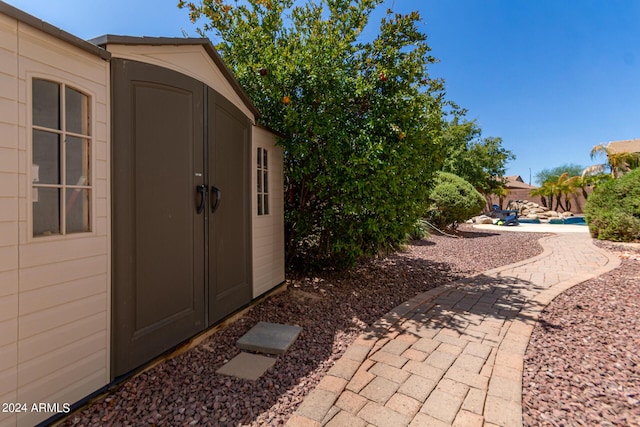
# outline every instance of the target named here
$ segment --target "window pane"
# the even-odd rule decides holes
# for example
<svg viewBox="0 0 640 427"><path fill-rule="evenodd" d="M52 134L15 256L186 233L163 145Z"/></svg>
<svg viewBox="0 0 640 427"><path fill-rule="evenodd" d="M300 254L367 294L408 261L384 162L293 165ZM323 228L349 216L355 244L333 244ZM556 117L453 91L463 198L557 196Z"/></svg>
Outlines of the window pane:
<svg viewBox="0 0 640 427"><path fill-rule="evenodd" d="M261 148L257 148L257 167L260 168L261 166L262 153L262 149Z"/></svg>
<svg viewBox="0 0 640 427"><path fill-rule="evenodd" d="M257 211L258 215L262 215L263 213L262 199L262 195L258 193L257 198Z"/></svg>
<svg viewBox="0 0 640 427"><path fill-rule="evenodd" d="M259 170L258 169L257 176L257 191L258 193L262 193L262 172Z"/></svg>
<svg viewBox="0 0 640 427"><path fill-rule="evenodd" d="M267 169L267 150L263 150L263 168L266 169Z"/></svg>
<svg viewBox="0 0 640 427"><path fill-rule="evenodd" d="M33 165L32 169L34 176L32 177L35 182L46 184L60 184L60 135L43 131L33 130L33 157L32 161Z"/></svg>
<svg viewBox="0 0 640 427"><path fill-rule="evenodd" d="M82 138L66 136L66 185L89 185L89 144L88 140Z"/></svg>
<svg viewBox="0 0 640 427"><path fill-rule="evenodd" d="M263 191L264 193L268 193L268 173L269 172L265 171L263 173Z"/></svg>
<svg viewBox="0 0 640 427"><path fill-rule="evenodd" d="M34 236L44 236L60 233L60 224L59 209L60 199L59 201L60 190L56 188L36 188L33 189L34 194L33 201L33 232Z"/></svg>
<svg viewBox="0 0 640 427"><path fill-rule="evenodd" d="M269 199L268 195L265 194L264 196L263 205L263 213L264 215L268 215L269 213Z"/></svg>
<svg viewBox="0 0 640 427"><path fill-rule="evenodd" d="M44 80L34 79L32 96L33 100L33 107L32 112L34 125L41 126L53 129L60 129L60 106L59 85L55 83Z"/></svg>
<svg viewBox="0 0 640 427"><path fill-rule="evenodd" d="M65 91L65 97L66 131L86 135L88 135L89 121L88 97L81 93L66 86Z"/></svg>
<svg viewBox="0 0 640 427"><path fill-rule="evenodd" d="M66 196L66 233L71 233L86 232L90 231L89 209L90 203L90 191L85 189L67 189Z"/></svg>

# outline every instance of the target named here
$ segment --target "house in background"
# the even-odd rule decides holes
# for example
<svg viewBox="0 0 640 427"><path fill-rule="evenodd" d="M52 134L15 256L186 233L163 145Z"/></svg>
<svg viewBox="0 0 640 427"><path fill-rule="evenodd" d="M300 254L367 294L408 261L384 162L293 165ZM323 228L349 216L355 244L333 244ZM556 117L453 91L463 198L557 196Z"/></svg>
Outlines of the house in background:
<svg viewBox="0 0 640 427"><path fill-rule="evenodd" d="M611 152L616 154L623 153L640 153L640 138L636 139L616 141L609 142L607 146Z"/></svg>
<svg viewBox="0 0 640 427"><path fill-rule="evenodd" d="M284 232L282 152L273 133L255 124L260 115L207 39L138 38L106 36L88 43L0 1L0 402L25 403L27 412L0 412L0 426L33 425L98 390L204 330L284 281ZM32 404L50 403L50 411L30 411Z"/></svg>
<svg viewBox="0 0 640 427"><path fill-rule="evenodd" d="M530 190L537 188L537 187L526 184L519 175L507 176L502 177L507 193L505 197L499 197L495 195L491 195L489 201L489 205L496 205L506 209L506 203L511 200L528 200L538 202L540 202L529 195Z"/></svg>
<svg viewBox="0 0 640 427"><path fill-rule="evenodd" d="M611 156L621 155L621 164L619 167L620 172L624 173L629 170L640 166L640 139L634 139L630 140L612 141L607 144L609 163L613 164Z"/></svg>
<svg viewBox="0 0 640 427"><path fill-rule="evenodd" d="M505 186L509 193L502 199L506 202L503 207L506 208L506 204L510 201L522 200L526 200L537 203L543 206L544 204L540 196L532 196L530 192L540 187L538 187L525 183L520 175L504 176ZM584 209L585 199L581 192L579 192L571 196L571 211L575 214L582 214ZM499 200L495 195L492 195L490 200L492 204L500 205ZM587 189L588 193L592 190Z"/></svg>
<svg viewBox="0 0 640 427"><path fill-rule="evenodd" d="M523 200L519 197L522 195L528 194L532 189L536 189L538 187L525 183L519 174L513 176L505 176L505 187L510 191L508 198L511 199L518 199Z"/></svg>

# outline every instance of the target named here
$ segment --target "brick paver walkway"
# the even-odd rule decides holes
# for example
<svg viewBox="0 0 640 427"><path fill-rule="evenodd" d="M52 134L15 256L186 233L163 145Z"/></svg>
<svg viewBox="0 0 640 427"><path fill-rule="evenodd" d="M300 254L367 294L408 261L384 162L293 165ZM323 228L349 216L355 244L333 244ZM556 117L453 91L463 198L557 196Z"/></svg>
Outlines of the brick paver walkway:
<svg viewBox="0 0 640 427"><path fill-rule="evenodd" d="M358 427L363 426L522 426L521 406L523 358L532 331L542 309L561 292L579 283L618 267L619 260L593 245L588 233L555 235L541 240L544 252L539 256L477 275L421 294L391 311L352 344L313 391L309 394L289 421L288 426Z"/></svg>

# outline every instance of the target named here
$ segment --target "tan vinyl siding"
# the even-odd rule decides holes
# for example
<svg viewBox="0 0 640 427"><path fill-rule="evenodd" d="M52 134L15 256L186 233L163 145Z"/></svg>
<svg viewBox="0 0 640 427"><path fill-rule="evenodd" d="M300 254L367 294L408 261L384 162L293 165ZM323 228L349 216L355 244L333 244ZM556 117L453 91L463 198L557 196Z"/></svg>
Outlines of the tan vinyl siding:
<svg viewBox="0 0 640 427"><path fill-rule="evenodd" d="M220 93L237 107L253 122L255 121L253 113L239 96L206 51L202 45L162 45L158 46L142 45L125 45L109 44L107 48L113 57L134 60L159 66L176 71L194 78L206 84Z"/></svg>
<svg viewBox="0 0 640 427"><path fill-rule="evenodd" d="M18 337L18 221L19 217L18 196L18 93L17 22L0 14L0 159L0 222L0 402L16 402L17 397ZM0 412L0 425L15 425L16 419L14 414Z"/></svg>
<svg viewBox="0 0 640 427"><path fill-rule="evenodd" d="M0 157L0 402L73 403L109 382L109 333L110 263L108 182L109 176L109 63L98 57L5 15L0 15ZM94 195L91 210L92 232L66 236L31 237L31 151L30 104L31 80L34 76L70 85L88 94L91 100L92 134L91 168ZM32 425L51 417L52 413L0 414L0 425Z"/></svg>
<svg viewBox="0 0 640 427"><path fill-rule="evenodd" d="M17 402L29 401L35 396L47 396L38 401L53 403L71 403L78 400L77 396L84 397L97 389L96 384L102 383L104 377L108 375L105 369L96 371L95 367L102 364L103 360L108 356L102 350L74 363L67 363L62 370L53 371L48 375L39 379L39 380L19 389L17 396ZM48 413L27 413L18 417L18 426L32 426L54 414Z"/></svg>
<svg viewBox="0 0 640 427"><path fill-rule="evenodd" d="M104 86L104 69L108 69L108 63L79 49L55 39L50 36L28 26L20 25L20 71L23 72L38 64L44 67L43 71L48 72L53 77L64 75L70 76L72 83L79 83L81 87L88 82ZM105 91L95 92L98 103L105 103L107 95ZM100 62L104 64L100 66L95 66Z"/></svg>
<svg viewBox="0 0 640 427"><path fill-rule="evenodd" d="M261 127L253 126L252 158L252 240L253 262L253 298L261 295L284 281L284 224L283 175L283 167L282 148L276 145L276 139L275 135ZM269 158L269 215L257 215L257 189L256 185L257 177L257 147L267 149Z"/></svg>

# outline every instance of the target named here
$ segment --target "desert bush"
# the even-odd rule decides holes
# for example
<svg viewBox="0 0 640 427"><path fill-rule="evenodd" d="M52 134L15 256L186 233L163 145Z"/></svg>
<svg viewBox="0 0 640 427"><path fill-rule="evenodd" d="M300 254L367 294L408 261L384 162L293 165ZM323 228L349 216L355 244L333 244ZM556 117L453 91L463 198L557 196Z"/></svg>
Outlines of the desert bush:
<svg viewBox="0 0 640 427"><path fill-rule="evenodd" d="M604 182L597 186L589 197L585 205L585 217L592 237L602 240L621 241L635 241L640 239L640 169L628 173L620 178Z"/></svg>
<svg viewBox="0 0 640 427"><path fill-rule="evenodd" d="M428 208L427 217L429 221L439 228L445 228L456 229L458 224L480 213L483 209L486 203L484 197L467 181L453 174L444 172L437 172L434 178L434 184L428 199Z"/></svg>

